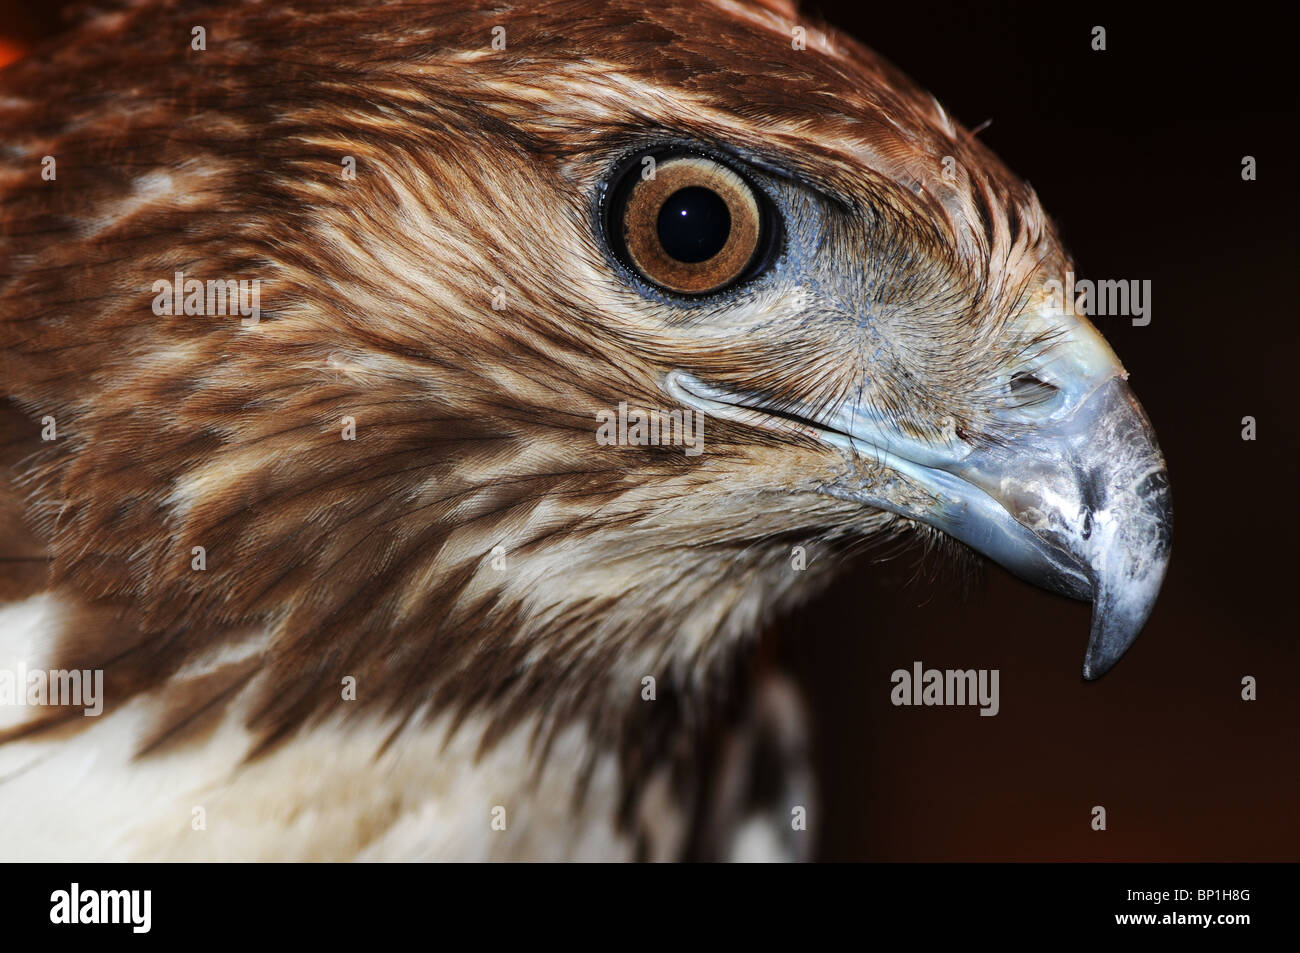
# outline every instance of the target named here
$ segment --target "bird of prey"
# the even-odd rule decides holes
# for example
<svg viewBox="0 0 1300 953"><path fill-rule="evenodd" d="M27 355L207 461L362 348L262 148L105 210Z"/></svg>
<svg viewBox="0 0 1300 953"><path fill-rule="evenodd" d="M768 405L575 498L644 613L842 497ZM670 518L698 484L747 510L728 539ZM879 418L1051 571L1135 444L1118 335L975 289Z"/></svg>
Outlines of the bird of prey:
<svg viewBox="0 0 1300 953"><path fill-rule="evenodd" d="M1165 463L1120 362L1096 330L1052 289L1073 264L1033 192L927 94L868 48L779 0L544 0L518 5L477 0L108 1L66 35L0 71L0 392L4 395L0 663L12 690L0 713L0 857L56 859L631 859L808 857L816 811L800 696L757 646L765 622L816 594L862 541L910 535L960 542L1031 582L1095 605L1083 675L1098 677L1127 649L1151 610L1168 561L1171 519Z"/></svg>

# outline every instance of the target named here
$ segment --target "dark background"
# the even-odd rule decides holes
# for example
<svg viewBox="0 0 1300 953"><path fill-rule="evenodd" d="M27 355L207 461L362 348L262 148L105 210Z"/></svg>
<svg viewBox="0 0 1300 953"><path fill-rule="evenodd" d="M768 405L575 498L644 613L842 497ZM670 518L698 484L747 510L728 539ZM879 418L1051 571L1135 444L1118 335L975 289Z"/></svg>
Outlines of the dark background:
<svg viewBox="0 0 1300 953"><path fill-rule="evenodd" d="M823 794L822 855L829 859L930 860L1300 860L1300 653L1297 646L1295 554L1297 312L1292 286L1297 269L1295 59L1280 19L1253 7L1221 8L1211 17L1106 4L861 4L807 4L887 57L935 95L968 128L993 119L980 138L1034 187L1074 254L1080 277L1152 280L1152 323L1135 328L1127 317L1095 319L1130 372L1168 460L1175 511L1174 551L1164 591L1148 626L1124 660L1098 683L1084 683L1080 673L1090 608L1041 592L990 566L971 583L912 552L884 563L865 563L825 598L779 628L784 649L815 697ZM916 660L937 668L1000 668L1001 714L989 719L970 709L891 706L889 673ZM1090 830L1092 806L1106 806L1108 831ZM1240 700L1244 675L1258 678L1258 701ZM1241 159L1256 157L1258 180L1242 182ZM1091 51L1091 29L1106 27L1107 51ZM1246 414L1259 423L1256 442L1240 439Z"/></svg>
<svg viewBox="0 0 1300 953"><path fill-rule="evenodd" d="M1124 660L1099 683L1084 683L1080 675L1090 609L1021 584L994 566L971 577L910 550L883 562L862 559L828 595L778 625L771 635L813 699L823 804L815 815L822 858L837 860L1300 860L1300 653L1296 639L1297 336L1293 282L1297 255L1295 60L1290 24L1252 5L1219 8L1212 16L1092 3L1054 11L1041 4L823 3L803 5L860 38L929 89L968 128L993 120L980 137L1035 188L1075 256L1080 277L1152 280L1152 322L1135 328L1126 317L1096 319L1129 371L1168 458L1176 515L1173 557L1161 600L1144 633ZM917 660L936 668L995 668L1001 671L1001 713L988 719L972 708L892 707L890 673ZM0 55L57 31L61 4L0 1ZM1106 806L1108 831L1090 830L1092 806ZM1258 701L1240 700L1244 675L1258 678ZM1091 51L1091 29L1107 28L1107 51ZM1256 157L1258 180L1242 182L1241 159ZM1258 440L1240 439L1245 415L1258 420Z"/></svg>

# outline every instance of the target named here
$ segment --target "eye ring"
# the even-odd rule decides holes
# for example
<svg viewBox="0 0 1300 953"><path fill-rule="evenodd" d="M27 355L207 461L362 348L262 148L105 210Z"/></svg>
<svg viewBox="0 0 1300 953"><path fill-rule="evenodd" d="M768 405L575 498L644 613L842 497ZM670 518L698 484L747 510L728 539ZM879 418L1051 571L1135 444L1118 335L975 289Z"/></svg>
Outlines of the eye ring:
<svg viewBox="0 0 1300 953"><path fill-rule="evenodd" d="M717 292L754 276L769 256L774 219L766 196L728 165L703 155L684 153L661 155L646 152L630 163L615 184L605 231L613 249L626 266L650 283L675 294L695 296Z"/></svg>

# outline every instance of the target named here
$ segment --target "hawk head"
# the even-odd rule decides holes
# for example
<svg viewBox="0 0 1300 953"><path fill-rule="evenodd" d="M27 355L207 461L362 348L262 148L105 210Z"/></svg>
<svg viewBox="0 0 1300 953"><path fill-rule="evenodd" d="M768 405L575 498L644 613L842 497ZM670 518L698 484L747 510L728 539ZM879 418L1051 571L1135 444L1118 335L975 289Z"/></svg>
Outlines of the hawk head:
<svg viewBox="0 0 1300 953"><path fill-rule="evenodd" d="M675 0L529 3L294 1L282 4L132 3L97 16L56 49L10 66L1 77L0 348L5 393L32 419L54 418L57 440L16 439L15 496L49 564L44 583L81 608L57 645L69 663L106 668L109 703L166 685L197 655L260 639L203 691L217 702L247 683L265 688L250 722L272 741L336 704L339 678L351 674L384 713L487 710L501 728L530 712L552 727L578 716L616 734L648 673L699 696L768 615L797 603L830 577L844 549L865 538L912 532L953 537L1035 583L1095 604L1083 674L1099 676L1126 650L1149 614L1169 558L1170 511L1165 464L1121 364L1095 329L1052 292L1072 264L1034 194L937 103L867 48L777 2ZM239 310L211 286L248 291ZM806 572L791 569L794 546L809 553Z"/></svg>

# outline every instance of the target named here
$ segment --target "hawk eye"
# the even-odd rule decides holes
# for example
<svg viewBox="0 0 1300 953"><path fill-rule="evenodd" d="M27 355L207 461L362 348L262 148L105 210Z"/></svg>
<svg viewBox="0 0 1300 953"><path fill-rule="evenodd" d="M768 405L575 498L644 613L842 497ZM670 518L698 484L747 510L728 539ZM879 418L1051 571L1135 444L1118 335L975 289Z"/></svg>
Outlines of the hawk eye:
<svg viewBox="0 0 1300 953"><path fill-rule="evenodd" d="M700 295L715 292L754 276L765 266L773 231L773 218L767 198L733 169L713 159L696 155L672 155L651 161L652 153L635 160L614 184L605 230L616 254L642 278L666 290L684 295Z"/></svg>

